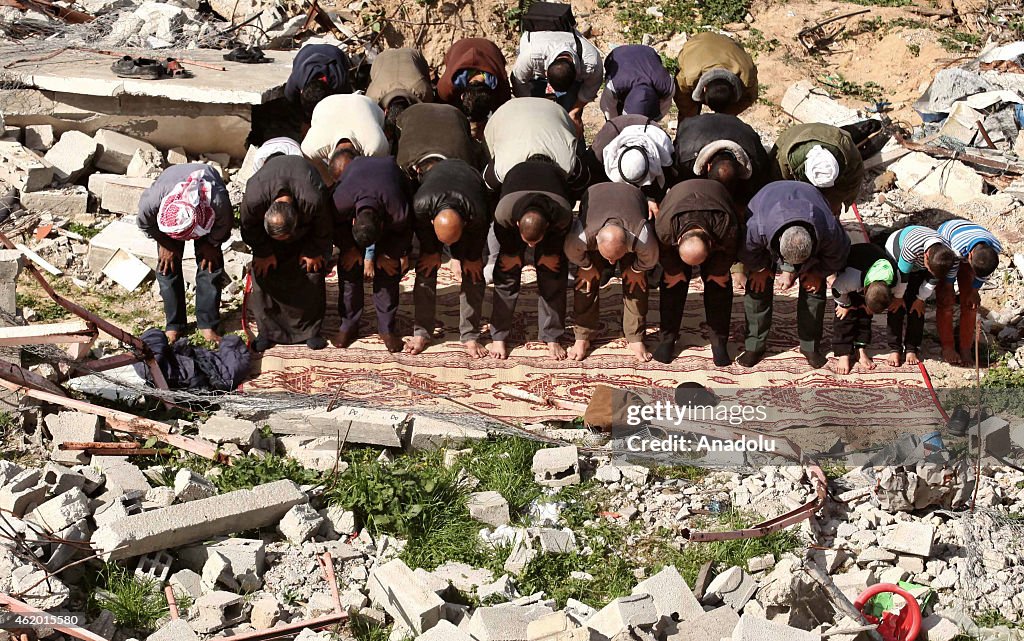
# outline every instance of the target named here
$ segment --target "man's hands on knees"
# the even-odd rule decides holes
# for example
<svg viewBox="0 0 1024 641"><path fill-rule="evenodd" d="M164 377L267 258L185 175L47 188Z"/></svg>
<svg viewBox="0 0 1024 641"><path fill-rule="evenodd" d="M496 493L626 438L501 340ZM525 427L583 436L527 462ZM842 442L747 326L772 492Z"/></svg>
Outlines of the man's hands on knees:
<svg viewBox="0 0 1024 641"><path fill-rule="evenodd" d="M304 256L300 256L300 264L307 273L313 273L322 271L325 265L325 259L321 256L312 257Z"/></svg>
<svg viewBox="0 0 1024 641"><path fill-rule="evenodd" d="M622 273L622 279L625 290L631 294L646 291L647 285L647 276L646 272L637 272L630 268L625 268Z"/></svg>
<svg viewBox="0 0 1024 641"><path fill-rule="evenodd" d="M912 304L910 309L910 313L913 313L923 317L925 313L925 301L920 299L916 299Z"/></svg>
<svg viewBox="0 0 1024 641"><path fill-rule="evenodd" d="M462 274L464 278L468 278L470 283L476 283L483 282L484 277L483 272L483 260L464 260L461 261Z"/></svg>
<svg viewBox="0 0 1024 641"><path fill-rule="evenodd" d="M498 262L498 267L500 271L509 272L516 268L522 266L522 257L518 255L514 255L500 254Z"/></svg>
<svg viewBox="0 0 1024 641"><path fill-rule="evenodd" d="M384 255L376 255L376 264L377 268L383 270L385 274L392 277L398 275L400 270L400 262L398 259L394 259Z"/></svg>
<svg viewBox="0 0 1024 641"><path fill-rule="evenodd" d="M354 247L349 247L340 257L339 262L343 270L350 271L360 264L364 257L364 254L360 252Z"/></svg>
<svg viewBox="0 0 1024 641"><path fill-rule="evenodd" d="M583 293L590 293L597 285L600 274L595 266L592 265L587 268L579 268L576 275L575 289Z"/></svg>
<svg viewBox="0 0 1024 641"><path fill-rule="evenodd" d="M801 287L806 291L814 293L821 290L824 285L825 280L824 275L813 271L810 271L800 276Z"/></svg>
<svg viewBox="0 0 1024 641"><path fill-rule="evenodd" d="M424 254L419 257L416 268L417 274L422 277L427 277L436 272L441 264L441 256L438 252L434 254Z"/></svg>
<svg viewBox="0 0 1024 641"><path fill-rule="evenodd" d="M753 293L759 293L764 292L769 281L774 275L772 271L766 269L749 275L747 281L746 288ZM794 278L795 280L795 275L792 275L790 282L791 286Z"/></svg>
<svg viewBox="0 0 1024 641"><path fill-rule="evenodd" d="M158 245L158 269L160 274L167 275L174 273L176 258L178 258L178 253L172 249L165 247L162 245Z"/></svg>
<svg viewBox="0 0 1024 641"><path fill-rule="evenodd" d="M252 263L252 271L255 276L260 277L266 275L270 269L276 269L277 265L277 261L276 256L272 255L265 257L254 257Z"/></svg>
<svg viewBox="0 0 1024 641"><path fill-rule="evenodd" d="M199 267L206 271L212 272L220 268L223 264L223 254L220 247L211 243L201 242L196 242L195 247L199 262Z"/></svg>
<svg viewBox="0 0 1024 641"><path fill-rule="evenodd" d="M541 256L537 261L537 265L550 271L558 271L561 260L561 256L555 254Z"/></svg>
<svg viewBox="0 0 1024 641"><path fill-rule="evenodd" d="M686 284L688 281L688 276L683 272L681 271L675 274L663 273L663 282L667 289L680 284Z"/></svg>

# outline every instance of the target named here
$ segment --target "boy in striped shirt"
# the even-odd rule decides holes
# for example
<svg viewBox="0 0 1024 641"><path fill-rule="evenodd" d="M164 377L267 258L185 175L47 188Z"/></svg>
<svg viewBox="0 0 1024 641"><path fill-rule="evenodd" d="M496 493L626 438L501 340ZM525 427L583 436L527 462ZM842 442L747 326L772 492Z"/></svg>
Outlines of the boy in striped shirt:
<svg viewBox="0 0 1024 641"><path fill-rule="evenodd" d="M942 283L936 293L938 330L944 361L955 365L970 362L974 338L977 310L980 303L980 290L997 267L1002 246L992 233L983 227L965 219L952 219L939 226L937 232L959 257L959 268L957 276L960 296L960 315L959 352L954 343L953 312L955 296L952 284Z"/></svg>
<svg viewBox="0 0 1024 641"><path fill-rule="evenodd" d="M889 308L887 317L888 343L891 352L887 359L889 365L897 367L903 364L904 356L907 364L919 364L918 354L923 339L925 302L930 298L940 280L951 283L956 280L958 269L957 255L936 231L923 226L913 225L892 233L884 245L889 257L896 262L899 272L899 279L893 291L893 301Z"/></svg>

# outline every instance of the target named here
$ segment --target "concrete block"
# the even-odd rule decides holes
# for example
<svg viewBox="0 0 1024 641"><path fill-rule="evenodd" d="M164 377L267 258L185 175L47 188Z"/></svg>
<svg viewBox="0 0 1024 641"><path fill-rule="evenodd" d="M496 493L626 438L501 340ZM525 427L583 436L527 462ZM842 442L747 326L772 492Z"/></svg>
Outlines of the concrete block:
<svg viewBox="0 0 1024 641"><path fill-rule="evenodd" d="M146 641L199 641L199 637L188 622L184 619L171 620L153 634L147 637Z"/></svg>
<svg viewBox="0 0 1024 641"><path fill-rule="evenodd" d="M254 422L223 415L214 415L199 427L199 437L219 444L228 443L233 443L245 448L252 447L259 435L258 427Z"/></svg>
<svg viewBox="0 0 1024 641"><path fill-rule="evenodd" d="M283 436L278 440L286 455L296 460L304 467L311 469L328 472L332 471L337 467L339 472L344 472L348 467L348 463L339 459L339 452L342 448L341 439L336 437L299 435Z"/></svg>
<svg viewBox="0 0 1024 641"><path fill-rule="evenodd" d="M464 563L449 561L436 568L432 574L457 590L467 594L473 593L480 586L494 581L493 573L489 570L476 568Z"/></svg>
<svg viewBox="0 0 1024 641"><path fill-rule="evenodd" d="M580 483L579 456L577 446L567 446L541 449L534 456L532 467L535 483L551 487L560 487Z"/></svg>
<svg viewBox="0 0 1024 641"><path fill-rule="evenodd" d="M79 131L70 130L63 133L58 141L44 156L45 160L53 166L55 178L59 181L65 183L74 183L92 167L93 161L98 152L97 142L91 137Z"/></svg>
<svg viewBox="0 0 1024 641"><path fill-rule="evenodd" d="M839 126L856 122L861 119L856 110L851 109L836 102L823 90L817 87L810 81L802 80L790 86L784 95L781 104L783 111L801 123L818 122Z"/></svg>
<svg viewBox="0 0 1024 641"><path fill-rule="evenodd" d="M750 599L757 588L756 580L739 567L733 566L716 576L707 587L703 603L710 604L723 603L739 612Z"/></svg>
<svg viewBox="0 0 1024 641"><path fill-rule="evenodd" d="M507 572L514 575L518 575L522 573L530 562L536 558L538 551L531 548L523 541L519 540L513 544L512 548L502 568Z"/></svg>
<svg viewBox="0 0 1024 641"><path fill-rule="evenodd" d="M212 590L221 585L232 590L239 590L239 584L235 579L232 571L230 561L223 555L215 551L210 551L203 567L201 577L204 590Z"/></svg>
<svg viewBox="0 0 1024 641"><path fill-rule="evenodd" d="M92 456L91 465L103 472L105 480L105 487L108 492L117 493L139 492L143 494L151 489L150 484L140 469L129 461L127 457L101 456Z"/></svg>
<svg viewBox="0 0 1024 641"><path fill-rule="evenodd" d="M271 595L264 595L253 603L250 617L250 621L254 629L259 630L271 629L280 619L283 613L282 605L276 598Z"/></svg>
<svg viewBox="0 0 1024 641"><path fill-rule="evenodd" d="M724 606L706 612L702 610L700 614L690 619L669 625L665 641L699 641L725 639L729 638L739 621L739 615L730 607Z"/></svg>
<svg viewBox="0 0 1024 641"><path fill-rule="evenodd" d="M257 577L262 576L265 568L266 544L261 540L230 537L196 546L190 546L180 549L177 553L181 564L198 572L203 570L212 555L217 554L225 558L230 565L231 573L234 582L240 585L245 581L248 574Z"/></svg>
<svg viewBox="0 0 1024 641"><path fill-rule="evenodd" d="M923 557L929 557L935 534L935 527L929 523L919 522L905 522L898 524L880 537L880 546L891 551Z"/></svg>
<svg viewBox="0 0 1024 641"><path fill-rule="evenodd" d="M45 500L47 489L46 484L42 482L40 471L35 469L28 469L18 474L9 482L0 488L0 510L10 513L19 518Z"/></svg>
<svg viewBox="0 0 1024 641"><path fill-rule="evenodd" d="M457 447L470 442L484 440L488 437L486 431L465 427L453 422L422 416L417 416L413 418L410 430L409 451L434 451L443 447Z"/></svg>
<svg viewBox="0 0 1024 641"><path fill-rule="evenodd" d="M38 506L28 515L27 519L42 526L51 532L57 532L91 515L90 500L80 489L75 488L48 500Z"/></svg>
<svg viewBox="0 0 1024 641"><path fill-rule="evenodd" d="M510 576L505 574L494 582L478 586L476 593L478 600L483 603L489 601L493 602L497 601L506 602L510 601L518 597L519 595Z"/></svg>
<svg viewBox="0 0 1024 641"><path fill-rule="evenodd" d="M15 187L22 193L37 191L47 188L52 182L54 178L54 167L42 157L15 142L6 142L0 141L0 181Z"/></svg>
<svg viewBox="0 0 1024 641"><path fill-rule="evenodd" d="M921 627L925 638L929 641L953 641L957 638L966 638L966 634L962 637L963 632L957 623L939 615L933 614L923 618Z"/></svg>
<svg viewBox="0 0 1024 641"><path fill-rule="evenodd" d="M83 215L88 212L88 190L82 186L73 186L55 190L43 190L24 193L20 199L22 206L26 209L35 213L50 213L65 217L71 217Z"/></svg>
<svg viewBox="0 0 1024 641"><path fill-rule="evenodd" d="M507 604L497 606L477 608L469 622L463 630L478 641L525 641L528 637L528 628L530 623L553 613L552 609L546 606L538 604L523 607Z"/></svg>
<svg viewBox="0 0 1024 641"><path fill-rule="evenodd" d="M632 591L632 595L649 594L654 600L654 606L660 618L676 621L688 621L704 614L703 608L683 578L674 566L667 566L658 573L641 582Z"/></svg>
<svg viewBox="0 0 1024 641"><path fill-rule="evenodd" d="M1010 434L1009 422L997 416L991 416L976 426L972 426L968 431L971 449L978 448L978 430L980 430L981 443L983 447L983 454L1004 459L1009 454L1012 446Z"/></svg>
<svg viewBox="0 0 1024 641"><path fill-rule="evenodd" d="M52 125L29 125L24 128L24 146L33 151L43 153L50 149L56 142L56 137Z"/></svg>
<svg viewBox="0 0 1024 641"><path fill-rule="evenodd" d="M753 616L749 614L744 614L731 635L731 641L777 641L781 639L788 641L820 641L821 637L819 633L802 630L778 623Z"/></svg>
<svg viewBox="0 0 1024 641"><path fill-rule="evenodd" d="M617 598L603 608L586 622L587 627L608 638L612 638L632 627L639 628L646 631L651 631L660 619L652 596L644 593Z"/></svg>
<svg viewBox="0 0 1024 641"><path fill-rule="evenodd" d="M896 174L898 187L925 196L945 196L957 204L962 204L982 196L984 192L984 180L979 174L960 161L948 159L935 159L921 152L916 152L907 155L891 166L890 170Z"/></svg>
<svg viewBox="0 0 1024 641"><path fill-rule="evenodd" d="M279 530L290 543L300 545L314 536L319 530L325 519L306 503L296 505L289 510L282 519L279 525Z"/></svg>
<svg viewBox="0 0 1024 641"><path fill-rule="evenodd" d="M155 179L158 178L163 169L163 157L159 151L140 149L136 151L131 160L126 171L126 175L130 177L147 177Z"/></svg>
<svg viewBox="0 0 1024 641"><path fill-rule="evenodd" d="M153 178L141 177L130 177L117 175L96 173L89 176L88 187L89 191L99 199L101 208L112 213L134 215L138 213L139 205L143 194L154 182Z"/></svg>
<svg viewBox="0 0 1024 641"><path fill-rule="evenodd" d="M415 641L474 641L474 639L465 632L448 621L442 620L435 626L423 634L416 637Z"/></svg>
<svg viewBox="0 0 1024 641"><path fill-rule="evenodd" d="M95 133L95 140L100 149L95 164L98 170L120 174L125 174L129 164L136 151L140 149L157 152L156 147L149 143L111 130L101 129Z"/></svg>
<svg viewBox="0 0 1024 641"><path fill-rule="evenodd" d="M307 497L292 481L281 480L246 490L240 490L129 517L100 528L92 537L92 545L109 559L126 558L154 551L186 545L214 537L268 526L278 522L293 506L307 502Z"/></svg>
<svg viewBox="0 0 1024 641"><path fill-rule="evenodd" d="M22 128L13 126L0 126L0 141L5 142L11 142L19 144L23 144L23 132Z"/></svg>
<svg viewBox="0 0 1024 641"><path fill-rule="evenodd" d="M409 424L409 415L405 413L343 406L329 412L324 408L276 412L270 419L270 425L274 434L289 435L331 436L344 439L348 443L353 443L393 448L399 448L403 446Z"/></svg>
<svg viewBox="0 0 1024 641"><path fill-rule="evenodd" d="M51 436L52 446L50 457L53 461L60 463L77 464L88 463L90 456L80 451L63 451L59 449L58 445L65 442L87 442L96 441L99 437L102 424L102 418L95 415L71 411L63 411L47 415L44 419L44 423Z"/></svg>
<svg viewBox="0 0 1024 641"><path fill-rule="evenodd" d="M509 504L499 492L489 491L472 493L468 499L467 504L471 518L480 522L496 527L510 523Z"/></svg>
<svg viewBox="0 0 1024 641"><path fill-rule="evenodd" d="M173 488L164 486L158 486L146 491L143 500L143 510L157 509L167 507L173 504L175 500L175 496Z"/></svg>
<svg viewBox="0 0 1024 641"><path fill-rule="evenodd" d="M177 502L181 503L208 498L217 494L217 489L215 485L204 477L186 468L182 468L176 473L174 481L174 491Z"/></svg>
<svg viewBox="0 0 1024 641"><path fill-rule="evenodd" d="M182 164L186 164L190 161L184 148L180 147L175 147L167 151L166 158L168 165Z"/></svg>
<svg viewBox="0 0 1024 641"><path fill-rule="evenodd" d="M575 552L577 549L577 545L575 535L571 529L567 528L561 530L550 528L539 528L536 532L543 553L550 553L559 554Z"/></svg>
<svg viewBox="0 0 1024 641"><path fill-rule="evenodd" d="M11 585L14 593L19 593L19 599L36 609L49 611L58 609L69 600L70 592L68 586L59 579L49 575L46 571L30 565L26 565L15 568L11 574Z"/></svg>
<svg viewBox="0 0 1024 641"><path fill-rule="evenodd" d="M878 582L874 570L868 569L839 574L832 577L837 588L852 601L858 597L866 588Z"/></svg>
<svg viewBox="0 0 1024 641"><path fill-rule="evenodd" d="M143 261L151 268L157 268L157 243L148 237L136 226L134 218L127 218L113 221L89 241L88 261L90 270L98 274L118 251L127 252ZM193 243L186 243L183 259L183 272L188 282L194 282L196 269ZM100 174L94 174L92 178Z"/></svg>
<svg viewBox="0 0 1024 641"><path fill-rule="evenodd" d="M193 607L197 617L191 622L196 631L201 634L208 634L245 621L248 615L249 607L244 598L237 594L224 591L215 591L204 595L197 599Z"/></svg>
<svg viewBox="0 0 1024 641"><path fill-rule="evenodd" d="M189 569L183 569L175 573L169 577L169 583L176 594L186 595L190 597L194 600L200 597L203 593L202 578L199 574Z"/></svg>
<svg viewBox="0 0 1024 641"><path fill-rule="evenodd" d="M559 611L530 622L527 628L527 641L560 641L566 638L567 634L579 629L578 625L563 612Z"/></svg>
<svg viewBox="0 0 1024 641"><path fill-rule="evenodd" d="M346 538L357 531L356 518L354 513L337 506L330 506L319 512L320 516L325 519L321 527L320 535L328 539Z"/></svg>
<svg viewBox="0 0 1024 641"><path fill-rule="evenodd" d="M747 568L749 572L760 572L772 569L775 566L776 560L773 554L766 554L766 555L750 558L747 563Z"/></svg>
<svg viewBox="0 0 1024 641"><path fill-rule="evenodd" d="M135 574L144 579L150 579L157 582L162 586L169 578L171 566L175 559L165 551L160 551L150 554L141 556L136 564Z"/></svg>
<svg viewBox="0 0 1024 641"><path fill-rule="evenodd" d="M378 565L371 571L368 583L369 594L372 602L385 609L397 622L401 622L416 633L421 634L433 627L441 620L444 607L444 601L420 582L409 567L402 560L396 559L382 565Z"/></svg>

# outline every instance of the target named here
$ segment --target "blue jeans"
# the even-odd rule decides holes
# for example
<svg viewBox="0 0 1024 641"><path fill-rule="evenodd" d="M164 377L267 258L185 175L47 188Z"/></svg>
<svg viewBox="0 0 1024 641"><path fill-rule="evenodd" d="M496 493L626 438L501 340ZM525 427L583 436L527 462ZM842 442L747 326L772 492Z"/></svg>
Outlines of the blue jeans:
<svg viewBox="0 0 1024 641"><path fill-rule="evenodd" d="M166 276L157 271L157 279L163 301L166 320L166 329L180 333L186 330L187 323L185 281L182 271L182 259L178 255L174 261L174 271ZM202 329L216 329L220 321L221 285L224 274L223 264L212 272L199 268L196 277L196 306L197 328Z"/></svg>

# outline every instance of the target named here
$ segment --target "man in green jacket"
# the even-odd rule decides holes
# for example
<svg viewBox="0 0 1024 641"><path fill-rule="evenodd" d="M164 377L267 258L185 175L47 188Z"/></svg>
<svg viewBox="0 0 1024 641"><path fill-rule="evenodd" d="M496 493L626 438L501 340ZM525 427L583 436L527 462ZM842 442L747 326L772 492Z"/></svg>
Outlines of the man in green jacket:
<svg viewBox="0 0 1024 641"><path fill-rule="evenodd" d="M784 131L779 137L770 154L773 180L795 180L812 184L822 192L837 218L841 215L843 208L851 206L858 196L865 174L861 155L850 134L840 128L820 123L797 124Z"/></svg>

